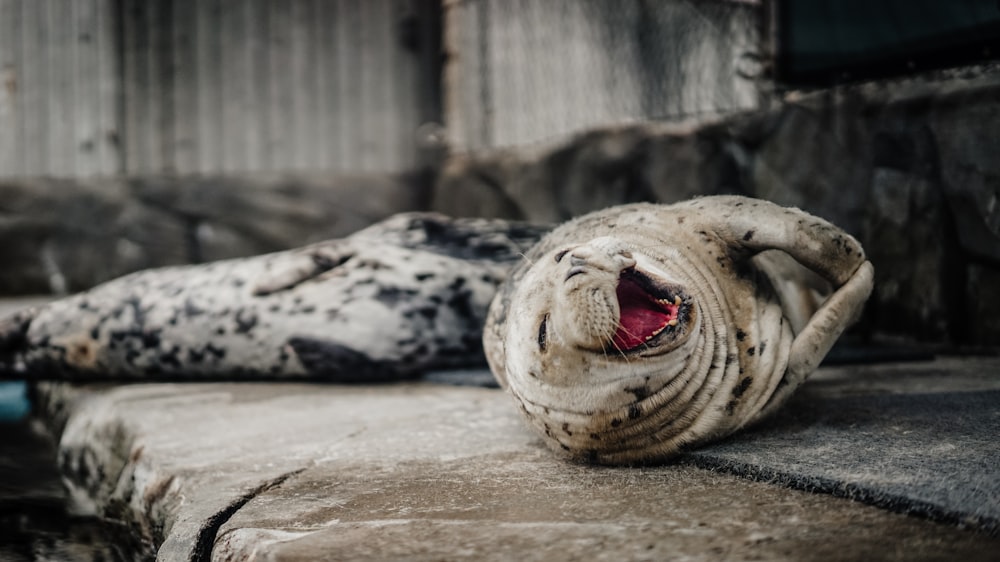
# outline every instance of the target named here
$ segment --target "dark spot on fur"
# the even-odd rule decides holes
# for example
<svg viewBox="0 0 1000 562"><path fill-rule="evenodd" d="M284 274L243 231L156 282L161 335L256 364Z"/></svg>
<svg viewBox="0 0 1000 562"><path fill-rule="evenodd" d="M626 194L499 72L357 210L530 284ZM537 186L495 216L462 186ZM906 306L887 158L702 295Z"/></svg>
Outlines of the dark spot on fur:
<svg viewBox="0 0 1000 562"><path fill-rule="evenodd" d="M755 230L751 229L752 230L749 230L744 234L743 239L745 241L750 241L753 237L755 233Z"/></svg>
<svg viewBox="0 0 1000 562"><path fill-rule="evenodd" d="M749 387L753 381L752 377L747 376L740 380L737 386L732 391L733 396L738 398L742 396Z"/></svg>
<svg viewBox="0 0 1000 562"><path fill-rule="evenodd" d="M151 348L155 348L159 346L161 340L160 337L160 330L151 330L142 333L142 345L147 349Z"/></svg>
<svg viewBox="0 0 1000 562"><path fill-rule="evenodd" d="M562 426L562 431L569 436L573 435L572 431L569 428L569 424L567 423L563 423Z"/></svg>
<svg viewBox="0 0 1000 562"><path fill-rule="evenodd" d="M447 306L453 309L456 314L468 323L473 322L479 327L479 321L470 301L471 293L463 291L455 294L446 302Z"/></svg>
<svg viewBox="0 0 1000 562"><path fill-rule="evenodd" d="M595 440L599 441L601 439L600 438L599 434L595 433L590 433L589 437L590 437L591 440Z"/></svg>
<svg viewBox="0 0 1000 562"><path fill-rule="evenodd" d="M638 419L642 415L642 411L640 407L636 404L629 405L629 419L633 420Z"/></svg>
<svg viewBox="0 0 1000 562"><path fill-rule="evenodd" d="M378 261L369 259L358 262L357 267L361 269L369 269L373 271L388 270L394 269L393 267Z"/></svg>
<svg viewBox="0 0 1000 562"><path fill-rule="evenodd" d="M241 309L235 315L236 328L235 333L240 334L247 334L257 325L258 319L256 314L253 310Z"/></svg>
<svg viewBox="0 0 1000 562"><path fill-rule="evenodd" d="M175 369L181 369L183 365L178 356L180 350L179 346L174 346L168 351L160 354L158 359L160 363Z"/></svg>
<svg viewBox="0 0 1000 562"><path fill-rule="evenodd" d="M205 310L200 308L194 304L194 303L190 298L185 300L184 307L184 314L188 317L194 317L205 313Z"/></svg>
<svg viewBox="0 0 1000 562"><path fill-rule="evenodd" d="M763 354L766 348L766 343L767 342L761 341L759 345L759 353Z"/></svg>
<svg viewBox="0 0 1000 562"><path fill-rule="evenodd" d="M188 363L195 364L201 363L204 359L205 355L204 351L192 349L188 349L187 358Z"/></svg>
<svg viewBox="0 0 1000 562"><path fill-rule="evenodd" d="M375 298L387 306L392 307L409 297L417 295L418 291L414 289L403 289L396 287L380 287L376 293Z"/></svg>
<svg viewBox="0 0 1000 562"><path fill-rule="evenodd" d="M738 404L738 401L734 400L728 402L725 408L725 410L726 414L731 416L734 414L735 408Z"/></svg>
<svg viewBox="0 0 1000 562"><path fill-rule="evenodd" d="M649 389L645 386L640 386L636 387L628 387L624 388L624 391L633 394L635 398L635 401L639 401L647 397L650 393Z"/></svg>
<svg viewBox="0 0 1000 562"><path fill-rule="evenodd" d="M621 419L615 418L611 420L610 425L613 427L617 427L621 425L622 421Z"/></svg>
<svg viewBox="0 0 1000 562"><path fill-rule="evenodd" d="M134 349L128 349L125 355L125 359L128 364L134 364L134 361L142 354L138 350Z"/></svg>
<svg viewBox="0 0 1000 562"><path fill-rule="evenodd" d="M287 341L307 371L314 375L318 375L335 382L372 382L388 380L399 376L398 366L391 362L376 360L364 353L332 341L296 337Z"/></svg>
<svg viewBox="0 0 1000 562"><path fill-rule="evenodd" d="M725 364L727 365L731 364L736 361L736 355L734 354L728 354L725 360Z"/></svg>
<svg viewBox="0 0 1000 562"><path fill-rule="evenodd" d="M567 451L567 452L571 450L570 447L562 443L560 443L560 447L565 451Z"/></svg>
<svg viewBox="0 0 1000 562"><path fill-rule="evenodd" d="M752 346L747 349L747 354L751 356L755 355L756 350L754 346Z"/></svg>
<svg viewBox="0 0 1000 562"><path fill-rule="evenodd" d="M425 281L434 277L435 277L435 273L431 272L426 272L428 273L419 273L415 275L415 279L420 282Z"/></svg>
<svg viewBox="0 0 1000 562"><path fill-rule="evenodd" d="M737 329L735 336L738 341L742 341L746 338L746 334L743 330L739 329Z"/></svg>
<svg viewBox="0 0 1000 562"><path fill-rule="evenodd" d="M213 344L209 343L204 347L204 351L208 354L212 355L217 359L224 359L226 355L226 349L214 346Z"/></svg>

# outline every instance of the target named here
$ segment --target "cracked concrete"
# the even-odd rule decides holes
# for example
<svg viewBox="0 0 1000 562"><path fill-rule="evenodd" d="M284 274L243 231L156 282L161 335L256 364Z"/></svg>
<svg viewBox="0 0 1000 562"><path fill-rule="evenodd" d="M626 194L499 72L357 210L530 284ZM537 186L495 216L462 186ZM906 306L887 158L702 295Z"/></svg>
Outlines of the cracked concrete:
<svg viewBox="0 0 1000 562"><path fill-rule="evenodd" d="M938 559L992 560L1000 545L999 539L825 495L802 492L682 464L641 468L597 468L560 462L526 429L506 395L499 390L411 383L376 386L281 384L145 384L105 388L41 385L38 392L43 412L69 412L60 443L60 467L74 487L98 514L126 521L161 560L310 560L328 558L368 560L395 559L571 560L576 559L775 559L779 560Z"/></svg>

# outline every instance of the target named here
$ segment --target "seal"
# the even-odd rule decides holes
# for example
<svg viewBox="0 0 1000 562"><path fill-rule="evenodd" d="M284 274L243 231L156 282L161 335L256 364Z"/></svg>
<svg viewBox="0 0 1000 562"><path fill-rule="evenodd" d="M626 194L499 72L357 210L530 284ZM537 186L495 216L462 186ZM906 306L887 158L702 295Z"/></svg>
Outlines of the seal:
<svg viewBox="0 0 1000 562"><path fill-rule="evenodd" d="M430 369L484 364L480 336L488 304L508 271L547 229L499 220L453 219L430 213L401 214L342 239L332 240L285 252L198 265L147 270L110 281L91 290L0 320L0 374L31 379L193 380L254 379L315 379L342 382L374 381L405 378Z"/></svg>
<svg viewBox="0 0 1000 562"><path fill-rule="evenodd" d="M761 420L778 408L818 365L840 334L859 314L872 289L873 269L858 241L825 220L795 209L737 196L704 197L673 205L632 204L589 214L562 225L543 238L507 278L490 308L483 340L487 358L497 381L511 393L525 417L550 447L568 457L592 463L617 464L662 461L683 450L725 436Z"/></svg>

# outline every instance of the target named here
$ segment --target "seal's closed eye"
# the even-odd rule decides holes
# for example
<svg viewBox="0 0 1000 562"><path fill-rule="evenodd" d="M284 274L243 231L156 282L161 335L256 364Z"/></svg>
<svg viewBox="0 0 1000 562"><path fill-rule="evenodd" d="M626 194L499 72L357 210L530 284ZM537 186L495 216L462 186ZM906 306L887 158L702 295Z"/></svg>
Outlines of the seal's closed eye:
<svg viewBox="0 0 1000 562"><path fill-rule="evenodd" d="M549 318L549 314L546 314L543 318L541 323L539 327L538 338L538 344L540 351L545 351L547 347L547 323Z"/></svg>

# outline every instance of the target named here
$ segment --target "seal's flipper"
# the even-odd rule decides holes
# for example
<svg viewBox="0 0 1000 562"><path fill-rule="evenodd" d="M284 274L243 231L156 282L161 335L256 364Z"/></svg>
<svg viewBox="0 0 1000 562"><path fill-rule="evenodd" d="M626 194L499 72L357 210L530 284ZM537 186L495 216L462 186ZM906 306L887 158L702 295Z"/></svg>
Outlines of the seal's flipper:
<svg viewBox="0 0 1000 562"><path fill-rule="evenodd" d="M834 287L839 287L848 281L866 260L863 248L856 239L829 222L799 209L782 207L771 202L734 196L712 198L712 206L697 207L699 200L694 200L691 204L708 223L711 227L731 248L756 253L772 249L784 251L802 265L818 274L832 283Z"/></svg>
<svg viewBox="0 0 1000 562"><path fill-rule="evenodd" d="M781 405L816 368L845 329L857 319L873 287L874 268L869 261L865 261L855 272L851 278L834 292L823 304L793 341L789 356L787 371L782 383L771 398L759 417L766 417L775 408Z"/></svg>
<svg viewBox="0 0 1000 562"><path fill-rule="evenodd" d="M307 247L297 251L295 256L290 263L286 263L282 269L275 271L269 270L259 277L251 292L255 296L264 296L290 289L303 282L316 277L344 264L354 256L354 252L345 244L339 241L330 241Z"/></svg>
<svg viewBox="0 0 1000 562"><path fill-rule="evenodd" d="M857 319L873 287L873 266L866 258L861 244L853 237L827 221L795 208L785 208L769 202L738 197L724 197L713 200L716 204L703 213L708 216L715 232L735 251L755 254L779 249L800 264L832 284L833 292L796 332L789 354L787 370L780 386L757 418L765 417L785 400L815 369L844 330Z"/></svg>

